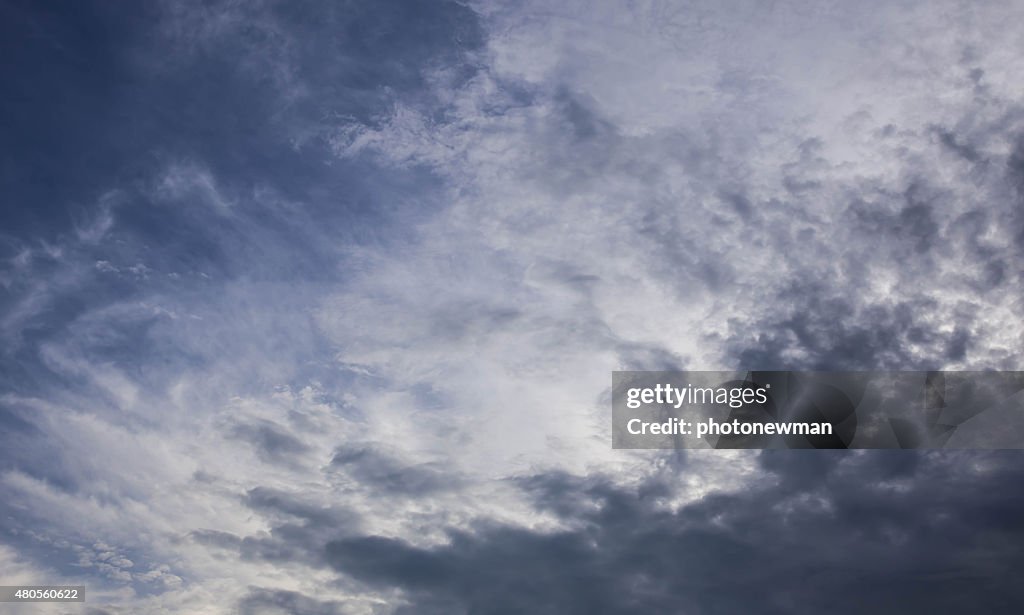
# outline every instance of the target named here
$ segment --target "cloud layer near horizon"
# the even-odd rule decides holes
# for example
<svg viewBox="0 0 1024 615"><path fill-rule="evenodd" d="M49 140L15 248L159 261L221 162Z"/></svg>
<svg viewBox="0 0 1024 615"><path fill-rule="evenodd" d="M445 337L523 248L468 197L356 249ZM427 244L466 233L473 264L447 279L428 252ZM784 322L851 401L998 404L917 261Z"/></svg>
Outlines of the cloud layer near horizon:
<svg viewBox="0 0 1024 615"><path fill-rule="evenodd" d="M964 607L1011 613L1022 601L1004 572L1019 567L1020 501L1006 488L1020 482L1020 454L677 455L609 450L608 375L614 369L1020 369L1024 182L1024 51L1017 3L515 3L210 3L179 1L122 11L83 3L62 13L15 2L2 8L10 96L1 102L9 133L0 176L9 205L0 216L0 487L0 574L6 579L86 583L92 613L622 612L645 608L671 612L818 612L826 599L842 612Z"/></svg>

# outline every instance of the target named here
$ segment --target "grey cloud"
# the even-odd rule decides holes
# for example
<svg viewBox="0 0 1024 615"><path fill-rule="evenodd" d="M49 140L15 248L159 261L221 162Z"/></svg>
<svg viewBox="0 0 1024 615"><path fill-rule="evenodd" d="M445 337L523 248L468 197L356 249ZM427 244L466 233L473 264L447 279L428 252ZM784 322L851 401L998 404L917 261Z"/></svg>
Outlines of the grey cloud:
<svg viewBox="0 0 1024 615"><path fill-rule="evenodd" d="M254 587L249 590L246 596L239 601L236 612L242 615L345 615L350 613L365 612L346 607L344 603L336 601L321 601L298 592Z"/></svg>
<svg viewBox="0 0 1024 615"><path fill-rule="evenodd" d="M189 533L188 539L194 543L215 551L222 551L236 554L243 561L255 561L275 563L309 563L309 548L314 545L302 535L303 527L292 524L283 524L266 536L251 536L241 537L231 533L212 530L196 530Z"/></svg>
<svg viewBox="0 0 1024 615"><path fill-rule="evenodd" d="M870 368L882 365L934 367L957 362L985 361L987 335L999 337L995 329L983 334L976 315L981 308L1007 302L1013 285L1020 281L1020 271L1010 264L1019 259L1018 248L991 239L1020 217L1005 196L1014 192L1013 154L1006 158L1006 173L989 172L963 180L977 186L970 189L934 179L941 167L928 167L906 160L909 177L899 189L863 186L858 190L809 188L797 198L801 204L810 196L836 193L852 202L827 223L809 223L805 230L787 238L784 234L776 239L779 250L790 252L791 277L775 289L756 321L737 326L729 343L737 360L745 365L806 366L823 369ZM990 126L981 126L925 144L927 151L950 146L951 140L973 143L972 147L992 150L1002 137ZM897 295L887 296L866 292L879 276L894 275L899 282Z"/></svg>
<svg viewBox="0 0 1024 615"><path fill-rule="evenodd" d="M556 94L555 98L561 118L565 121L574 142L579 143L602 136L607 140L614 137L615 127L592 110L593 100L588 105L579 95L575 95L564 89Z"/></svg>
<svg viewBox="0 0 1024 615"><path fill-rule="evenodd" d="M1021 481L1020 454L921 455L902 451L891 454L762 453L759 460L766 473L750 492L710 496L674 511L668 505L673 490L656 482L637 489L619 488L601 479L556 475L534 477L523 484L536 495L537 505L556 512L575 528L548 533L486 525L463 531L453 529L449 545L420 549L400 540L368 536L333 541L326 546L328 562L339 571L376 586L402 589L411 604L407 612L550 613L628 613L646 610L668 613L798 613L1015 612L1024 606L1024 594L1009 572L1024 564L1015 544L1024 538L1024 498L999 486Z"/></svg>
<svg viewBox="0 0 1024 615"><path fill-rule="evenodd" d="M288 492L265 487L258 487L248 491L243 497L245 506L264 519L270 528L268 532L245 536L219 530L203 529L194 530L188 534L189 540L213 548L238 553L243 559L251 561L288 562L298 562L313 565L322 565L321 546L333 536L355 534L362 525L360 515L346 506L316 503L300 492Z"/></svg>
<svg viewBox="0 0 1024 615"><path fill-rule="evenodd" d="M214 530L196 530L189 533L188 538L202 544L217 548L226 549L237 549L242 542L242 538L232 533Z"/></svg>
<svg viewBox="0 0 1024 615"><path fill-rule="evenodd" d="M260 457L272 463L294 463L297 457L309 451L309 447L284 427L271 421L261 420L237 425L230 430L231 436L246 441L252 446Z"/></svg>
<svg viewBox="0 0 1024 615"><path fill-rule="evenodd" d="M883 234L893 238L895 246L888 246L895 248L901 244L912 253L927 254L937 245L940 229L935 220L933 201L942 198L937 194L927 194L927 185L913 181L899 194L896 212L861 201L853 204L851 211L853 219L860 224L862 234L868 237Z"/></svg>
<svg viewBox="0 0 1024 615"><path fill-rule="evenodd" d="M895 305L861 306L859 297L824 284L808 281L787 286L779 297L787 297L789 307L745 330L749 337L738 331L732 343L739 364L756 368L790 366L794 369L817 369L830 370L879 368L889 366L901 366L907 369L917 364L918 359L907 350L907 341L942 348L947 338L915 322L915 316L932 307L927 300L903 301ZM800 358L790 356L795 349L807 354ZM935 354L924 360L934 361Z"/></svg>
<svg viewBox="0 0 1024 615"><path fill-rule="evenodd" d="M687 361L669 349L662 346L633 343L624 341L616 346L616 353L622 363L622 370L674 371L684 369Z"/></svg>
<svg viewBox="0 0 1024 615"><path fill-rule="evenodd" d="M462 487L463 479L444 465L436 463L404 463L382 451L369 446L343 446L336 450L330 464L331 470L343 472L354 479L364 487L381 494L391 494L403 497L424 497L434 492L445 490L456 490Z"/></svg>
<svg viewBox="0 0 1024 615"><path fill-rule="evenodd" d="M245 502L248 507L267 516L299 521L305 526L311 528L338 528L353 523L353 513L343 508L337 508L308 501L299 493L283 491L267 487L258 487L248 491L245 496Z"/></svg>
<svg viewBox="0 0 1024 615"><path fill-rule="evenodd" d="M975 163L981 161L981 156L975 148L968 144L962 143L957 139L957 135L950 131L939 127L935 127L936 132L942 145L968 162Z"/></svg>

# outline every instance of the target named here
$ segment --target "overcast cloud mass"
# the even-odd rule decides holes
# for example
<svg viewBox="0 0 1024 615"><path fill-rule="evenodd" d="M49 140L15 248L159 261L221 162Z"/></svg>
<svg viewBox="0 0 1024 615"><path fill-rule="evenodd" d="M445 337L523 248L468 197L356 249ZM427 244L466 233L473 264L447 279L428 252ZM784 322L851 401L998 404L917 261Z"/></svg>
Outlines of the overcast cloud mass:
<svg viewBox="0 0 1024 615"><path fill-rule="evenodd" d="M1024 369L1024 305L1024 3L1008 2L644 2L35 2L11 0L0 4L0 195L0 577L4 584L85 584L86 605L24 605L11 612L112 614L669 613L1024 613L1024 455L1018 452L612 451L609 435L611 371L691 369Z"/></svg>

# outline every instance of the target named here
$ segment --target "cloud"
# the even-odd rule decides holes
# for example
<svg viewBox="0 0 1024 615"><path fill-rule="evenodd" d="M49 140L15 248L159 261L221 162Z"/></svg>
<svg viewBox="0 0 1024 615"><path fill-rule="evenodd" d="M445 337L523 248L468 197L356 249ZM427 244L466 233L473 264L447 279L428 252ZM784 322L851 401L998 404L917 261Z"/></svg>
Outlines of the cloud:
<svg viewBox="0 0 1024 615"><path fill-rule="evenodd" d="M485 2L324 4L168 2L124 14L95 7L48 11L5 6L25 55L3 75L17 95L1 102L14 131L0 182L16 207L5 209L0 240L0 477L4 490L1 571L88 582L94 607L105 612L456 612L476 609L732 612L758 605L781 612L821 611L829 594L848 597L838 610L957 605L986 587L981 606L997 612L1021 601L1000 575L1020 562L1007 546L1019 537L1013 455L706 455L611 451L608 440L609 371L617 368L1019 368L1023 166L1018 5L736 3L519 3Z"/></svg>
<svg viewBox="0 0 1024 615"><path fill-rule="evenodd" d="M373 585L401 588L410 604L398 612L456 612L623 613L639 611L718 613L863 612L899 613L918 610L975 609L1005 613L1024 598L1010 577L1001 572L1021 565L1019 553L1008 546L1018 540L1023 527L1016 520L1024 502L997 486L1019 478L1017 453L969 455L855 453L807 455L767 451L759 455L764 474L749 491L714 496L674 510L665 505L671 489L655 481L627 490L601 477L537 476L524 484L536 494L536 505L570 515L575 528L546 534L501 525L452 530L450 542L432 549L416 548L400 540L370 536L338 540L327 544L328 561L337 569ZM982 582L985 592L973 591Z"/></svg>
<svg viewBox="0 0 1024 615"><path fill-rule="evenodd" d="M356 612L340 602L323 602L295 592L277 591L259 588L255 588L238 604L238 612L245 615L261 615L295 613L301 613L311 615L337 615Z"/></svg>
<svg viewBox="0 0 1024 615"><path fill-rule="evenodd" d="M451 489L458 489L462 486L459 478L445 471L445 466L435 463L405 464L385 453L372 447L344 446L336 450L331 460L331 467L362 484L372 484L374 488L383 492L392 492L409 497L424 497L438 490Z"/></svg>
<svg viewBox="0 0 1024 615"><path fill-rule="evenodd" d="M271 462L278 462L287 461L290 456L302 454L309 449L300 440L271 421L262 421L256 424L241 424L235 427L233 431L234 436L251 444L256 450L259 456Z"/></svg>

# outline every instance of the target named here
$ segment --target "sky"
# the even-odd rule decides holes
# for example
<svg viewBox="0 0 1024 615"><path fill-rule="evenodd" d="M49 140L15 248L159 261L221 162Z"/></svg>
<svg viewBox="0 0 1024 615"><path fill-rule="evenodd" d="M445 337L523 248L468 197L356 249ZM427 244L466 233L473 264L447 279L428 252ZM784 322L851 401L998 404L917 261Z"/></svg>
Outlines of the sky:
<svg viewBox="0 0 1024 615"><path fill-rule="evenodd" d="M263 1L41 2L3 0L0 9L0 575L3 583L86 585L85 605L13 605L11 613L158 614L657 613L702 614L1022 612L1024 457L1019 451L630 451L610 448L612 370L1023 370L1024 173L1024 4L1017 2L741 2Z"/></svg>

